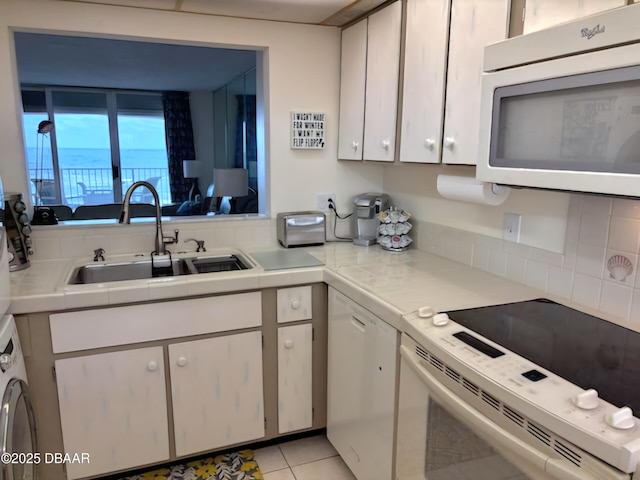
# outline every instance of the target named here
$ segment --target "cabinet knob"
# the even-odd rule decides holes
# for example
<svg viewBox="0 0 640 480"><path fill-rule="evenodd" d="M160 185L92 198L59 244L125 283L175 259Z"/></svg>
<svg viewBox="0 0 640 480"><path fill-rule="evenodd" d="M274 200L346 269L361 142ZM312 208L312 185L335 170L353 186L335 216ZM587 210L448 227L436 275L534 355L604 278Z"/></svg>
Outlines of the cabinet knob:
<svg viewBox="0 0 640 480"><path fill-rule="evenodd" d="M294 347L294 343L293 340L289 339L284 342L285 349L292 349Z"/></svg>
<svg viewBox="0 0 640 480"><path fill-rule="evenodd" d="M158 364L156 361L152 360L153 361L149 361L147 365L147 369L149 372L153 372L157 370L158 366Z"/></svg>
<svg viewBox="0 0 640 480"><path fill-rule="evenodd" d="M359 146L358 142L353 141L352 144L352 146L353 150L357 150Z"/></svg>
<svg viewBox="0 0 640 480"><path fill-rule="evenodd" d="M429 138L428 137L425 141L425 147L430 150L433 150L435 145L435 141L433 139Z"/></svg>
<svg viewBox="0 0 640 480"><path fill-rule="evenodd" d="M390 147L390 141L388 140L383 140L382 143L382 147L386 150L388 150Z"/></svg>
<svg viewBox="0 0 640 480"><path fill-rule="evenodd" d="M179 356L176 362L179 367L183 367L187 365L188 361L186 357L182 356Z"/></svg>
<svg viewBox="0 0 640 480"><path fill-rule="evenodd" d="M444 141L444 145L447 149L452 150L455 144L455 139L452 137L445 137Z"/></svg>
<svg viewBox="0 0 640 480"><path fill-rule="evenodd" d="M296 298L295 298L291 300L291 307L293 310L297 310L300 308L301 304L300 300Z"/></svg>

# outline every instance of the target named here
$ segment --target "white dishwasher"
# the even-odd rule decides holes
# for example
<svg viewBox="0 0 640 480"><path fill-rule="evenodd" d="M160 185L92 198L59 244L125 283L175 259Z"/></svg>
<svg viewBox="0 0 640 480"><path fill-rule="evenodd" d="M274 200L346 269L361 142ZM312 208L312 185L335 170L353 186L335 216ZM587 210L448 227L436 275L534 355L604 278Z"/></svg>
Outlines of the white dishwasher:
<svg viewBox="0 0 640 480"><path fill-rule="evenodd" d="M398 347L398 331L333 288L329 288L328 361L328 403L327 436L342 458L359 480L391 480L393 473L395 394Z"/></svg>

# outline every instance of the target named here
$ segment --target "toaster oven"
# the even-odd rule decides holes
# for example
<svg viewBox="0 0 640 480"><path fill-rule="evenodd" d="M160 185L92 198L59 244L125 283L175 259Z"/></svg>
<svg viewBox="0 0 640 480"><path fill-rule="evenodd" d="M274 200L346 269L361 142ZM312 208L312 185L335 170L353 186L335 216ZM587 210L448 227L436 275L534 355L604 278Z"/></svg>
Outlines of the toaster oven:
<svg viewBox="0 0 640 480"><path fill-rule="evenodd" d="M277 235L278 241L283 247L287 248L299 246L321 245L325 243L325 214L318 211L304 211L302 212L295 212L279 213L277 216Z"/></svg>

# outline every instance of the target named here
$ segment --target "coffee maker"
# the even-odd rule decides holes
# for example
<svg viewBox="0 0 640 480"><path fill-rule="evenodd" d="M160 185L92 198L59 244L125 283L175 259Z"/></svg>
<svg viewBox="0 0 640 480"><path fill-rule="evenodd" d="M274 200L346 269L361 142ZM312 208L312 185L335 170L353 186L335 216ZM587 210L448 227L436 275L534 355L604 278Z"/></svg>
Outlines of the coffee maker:
<svg viewBox="0 0 640 480"><path fill-rule="evenodd" d="M353 245L367 246L375 244L377 240L379 220L377 216L379 213L388 209L390 204L390 199L388 195L380 193L364 193L355 197L354 201L355 209L353 214L354 222Z"/></svg>

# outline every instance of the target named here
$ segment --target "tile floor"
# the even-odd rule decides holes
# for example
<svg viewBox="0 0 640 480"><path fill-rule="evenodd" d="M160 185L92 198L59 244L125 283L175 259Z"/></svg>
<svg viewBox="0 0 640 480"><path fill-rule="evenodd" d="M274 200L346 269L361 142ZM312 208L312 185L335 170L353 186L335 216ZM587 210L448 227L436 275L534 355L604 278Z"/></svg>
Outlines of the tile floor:
<svg viewBox="0 0 640 480"><path fill-rule="evenodd" d="M320 435L284 443L255 450L255 458L264 476L264 480L356 480L353 475L324 435Z"/></svg>

